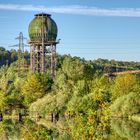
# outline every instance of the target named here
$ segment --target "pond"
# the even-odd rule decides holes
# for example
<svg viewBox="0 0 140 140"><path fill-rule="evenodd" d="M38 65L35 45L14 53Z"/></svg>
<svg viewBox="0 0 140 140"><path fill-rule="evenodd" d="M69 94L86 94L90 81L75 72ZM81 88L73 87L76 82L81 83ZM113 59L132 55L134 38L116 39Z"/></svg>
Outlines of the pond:
<svg viewBox="0 0 140 140"><path fill-rule="evenodd" d="M58 121L53 122L41 119L40 121L36 120L36 122L31 121L29 118L25 118L21 121L19 121L15 119L6 119L0 122L0 136L1 134L0 140L77 140L72 136L68 125L69 121L63 119L63 118ZM109 124L110 128L109 131L102 130L104 131L99 133L100 137L93 137L88 139L91 140L89 139L96 140L140 140L140 123L134 122L127 119L112 119ZM98 133L98 132L96 132L96 136ZM87 140L85 139L83 138L83 140ZM98 131L98 128L97 130L94 131ZM81 138L78 139L81 140Z"/></svg>

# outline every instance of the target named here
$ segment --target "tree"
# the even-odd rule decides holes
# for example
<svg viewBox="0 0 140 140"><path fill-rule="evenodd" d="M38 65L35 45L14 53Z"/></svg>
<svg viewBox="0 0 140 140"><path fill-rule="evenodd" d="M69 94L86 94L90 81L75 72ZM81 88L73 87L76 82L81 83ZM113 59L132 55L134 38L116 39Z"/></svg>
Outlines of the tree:
<svg viewBox="0 0 140 140"><path fill-rule="evenodd" d="M128 117L133 115L138 114L140 113L140 99L139 101L140 96L140 92L132 92L126 95L124 95L116 99L110 107L111 114L112 116L123 117Z"/></svg>
<svg viewBox="0 0 140 140"><path fill-rule="evenodd" d="M62 69L62 70L66 76L70 79L75 81L79 80L83 77L84 73L84 63L78 59L75 59L70 57L66 57L63 62Z"/></svg>
<svg viewBox="0 0 140 140"><path fill-rule="evenodd" d="M22 93L25 99L25 104L28 105L32 102L37 100L37 99L42 97L45 93L43 86L35 74L33 74L29 76L26 81L22 88Z"/></svg>
<svg viewBox="0 0 140 140"><path fill-rule="evenodd" d="M45 93L46 92L50 90L53 83L52 77L51 79L50 76L49 77L48 73L37 73L36 75L38 80L41 84L44 89Z"/></svg>
<svg viewBox="0 0 140 140"><path fill-rule="evenodd" d="M117 76L114 82L114 85L113 83L111 90L112 88L112 95L113 93L112 98L113 100L120 96L129 94L129 93L139 89L138 86L138 84L136 76L131 74L127 74L125 75L121 75Z"/></svg>
<svg viewBox="0 0 140 140"><path fill-rule="evenodd" d="M0 90L0 109L1 111L4 110L4 109L6 105L6 97L3 91Z"/></svg>
<svg viewBox="0 0 140 140"><path fill-rule="evenodd" d="M70 100L69 98L69 101L67 105L67 111L68 111L77 112L75 113L81 112L86 113L86 112L88 109L93 107L93 100L89 93L90 93L90 81L83 80L79 80L75 85L73 90L73 94L72 95Z"/></svg>

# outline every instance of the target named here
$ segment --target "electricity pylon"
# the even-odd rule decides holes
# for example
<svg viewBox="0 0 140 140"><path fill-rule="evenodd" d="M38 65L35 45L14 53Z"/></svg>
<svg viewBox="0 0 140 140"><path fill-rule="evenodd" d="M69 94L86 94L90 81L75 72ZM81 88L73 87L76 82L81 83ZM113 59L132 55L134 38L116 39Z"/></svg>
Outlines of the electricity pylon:
<svg viewBox="0 0 140 140"><path fill-rule="evenodd" d="M19 43L15 45L11 46L8 47L18 47L18 73L20 73L21 68L25 67L24 66L24 47L29 45L24 44L24 40L26 40L28 39L24 37L22 32L20 32L18 37L15 38L20 41L19 42Z"/></svg>

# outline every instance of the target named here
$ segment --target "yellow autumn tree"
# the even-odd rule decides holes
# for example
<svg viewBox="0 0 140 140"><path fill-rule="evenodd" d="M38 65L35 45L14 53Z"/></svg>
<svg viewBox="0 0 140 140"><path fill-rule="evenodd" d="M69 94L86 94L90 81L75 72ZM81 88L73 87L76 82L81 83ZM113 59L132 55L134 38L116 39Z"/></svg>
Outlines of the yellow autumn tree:
<svg viewBox="0 0 140 140"><path fill-rule="evenodd" d="M136 76L131 74L124 74L126 75L121 75L117 76L112 87L113 99L116 99L117 97L121 97L120 96L129 94L129 93L134 91L137 90L138 86L138 84Z"/></svg>
<svg viewBox="0 0 140 140"><path fill-rule="evenodd" d="M4 109L6 106L6 100L5 93L4 92L0 90L0 111L4 110Z"/></svg>
<svg viewBox="0 0 140 140"><path fill-rule="evenodd" d="M27 104L27 105L39 98L43 96L45 93L44 89L41 83L38 78L35 74L31 75L27 78L27 80L24 84L21 90L22 90L22 94L24 97L25 104Z"/></svg>

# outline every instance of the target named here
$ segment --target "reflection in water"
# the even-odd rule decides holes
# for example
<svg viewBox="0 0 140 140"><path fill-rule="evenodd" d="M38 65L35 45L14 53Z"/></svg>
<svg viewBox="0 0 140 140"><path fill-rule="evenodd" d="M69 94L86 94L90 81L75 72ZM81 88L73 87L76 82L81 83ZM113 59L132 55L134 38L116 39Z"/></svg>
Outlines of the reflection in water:
<svg viewBox="0 0 140 140"><path fill-rule="evenodd" d="M30 120L27 119L25 120L21 122L20 122L13 120L5 120L1 122L0 123L0 133L1 137L0 140L51 140L51 137L52 131L45 128L45 127L37 125Z"/></svg>
<svg viewBox="0 0 140 140"><path fill-rule="evenodd" d="M127 139L125 140L140 140L140 123L134 122L127 119L115 119L111 120L111 126L112 128L120 137L125 138Z"/></svg>
<svg viewBox="0 0 140 140"><path fill-rule="evenodd" d="M35 123L32 121L28 119L25 119L20 122L15 120L4 120L1 122L0 123L0 136L1 134L0 140L70 140L74 139L70 136L69 130L69 126L67 123L67 121L61 120L54 122L53 123L45 120L39 121L41 123ZM140 140L140 123L133 122L129 120L125 119L112 119L111 121L111 125L110 125L112 130L108 135L100 137L100 140Z"/></svg>
<svg viewBox="0 0 140 140"><path fill-rule="evenodd" d="M19 134L19 126L16 122L16 121L9 120L5 120L1 122L0 123L0 127L1 129L0 130L1 140L5 140L14 139L12 140L16 139L15 140L18 138Z"/></svg>

